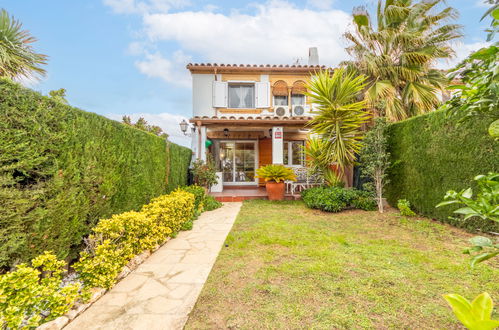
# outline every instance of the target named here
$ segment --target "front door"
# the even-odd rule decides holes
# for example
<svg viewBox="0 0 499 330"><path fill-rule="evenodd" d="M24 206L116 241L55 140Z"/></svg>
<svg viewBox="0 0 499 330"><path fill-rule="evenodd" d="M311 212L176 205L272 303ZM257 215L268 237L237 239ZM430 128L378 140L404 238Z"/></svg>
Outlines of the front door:
<svg viewBox="0 0 499 330"><path fill-rule="evenodd" d="M219 149L220 151L220 161L223 177L223 183L226 185L253 185L257 183L256 177L257 147L256 141L221 141Z"/></svg>

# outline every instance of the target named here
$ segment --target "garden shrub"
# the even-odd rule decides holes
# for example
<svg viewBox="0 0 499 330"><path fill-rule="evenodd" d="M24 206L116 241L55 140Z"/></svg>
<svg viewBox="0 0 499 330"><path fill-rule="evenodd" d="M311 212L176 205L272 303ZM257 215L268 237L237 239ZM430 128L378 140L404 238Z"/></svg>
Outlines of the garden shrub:
<svg viewBox="0 0 499 330"><path fill-rule="evenodd" d="M130 210L137 210L151 199L186 184L191 152L188 148L178 146L152 134L127 126L115 121L67 105L16 84L8 80L0 79L0 237L0 272L5 271L17 263L26 262L46 250L52 250L59 258L69 260L75 258L81 249L83 237L88 235L99 219Z"/></svg>
<svg viewBox="0 0 499 330"><path fill-rule="evenodd" d="M155 198L151 202L143 207L141 212L125 212L100 221L87 240L87 250L82 252L79 261L72 266L78 273L85 286L89 288L94 287L111 288L115 283L117 277L123 268L133 257L162 243L169 237L180 230L185 222L192 220L194 212L194 195L185 191L177 190L172 193Z"/></svg>
<svg viewBox="0 0 499 330"><path fill-rule="evenodd" d="M204 200L203 203L204 211L211 211L220 208L222 205L222 203L216 200L213 196L209 195L206 195Z"/></svg>
<svg viewBox="0 0 499 330"><path fill-rule="evenodd" d="M401 215L404 216L410 216L408 217L416 216L416 214L411 210L411 206L409 201L405 199L399 199L397 203L397 207L399 210Z"/></svg>
<svg viewBox="0 0 499 330"><path fill-rule="evenodd" d="M31 261L31 267L24 264L19 264L14 271L0 276L0 325L2 329L8 328L12 329L25 328L33 328L37 326L43 321L48 321L64 314L70 309L79 297L80 284L78 283L63 285L62 280L66 264L64 261L58 260L56 256L49 252L46 252ZM47 315L45 319L41 315Z"/></svg>
<svg viewBox="0 0 499 330"><path fill-rule="evenodd" d="M164 226L170 228L172 232L176 232L180 230L182 223L193 218L195 210L194 208L195 198L192 193L178 189L170 194L161 196L154 199L148 204L143 207L141 212L153 219L157 226Z"/></svg>
<svg viewBox="0 0 499 330"><path fill-rule="evenodd" d="M52 253L46 252L31 261L32 267L20 263L14 271L0 275L0 325L4 328L36 327L43 321L48 321L66 313L78 299L88 296L89 289L95 287L109 288L114 285L124 266L135 256L147 250L151 250L171 237L186 223L192 224L195 202L195 198L192 193L178 189L170 194L158 197L143 207L141 212L131 211L114 215L107 219L100 220L86 240L87 248L81 252L79 261L73 265L79 280L84 283L63 284L63 278L66 262L59 260Z"/></svg>
<svg viewBox="0 0 499 330"><path fill-rule="evenodd" d="M377 206L373 196L369 193L351 188L327 187L321 186L323 187L315 187L304 190L301 194L303 201L309 208L318 209L329 212L339 212L348 208L357 208L365 210L375 210Z"/></svg>
<svg viewBox="0 0 499 330"><path fill-rule="evenodd" d="M197 218L198 215L203 211L204 207L204 202L206 194L205 192L205 188L202 187L198 185L188 185L190 186L185 186L181 188L182 190L193 194L195 198L194 207L195 213L194 217Z"/></svg>
<svg viewBox="0 0 499 330"><path fill-rule="evenodd" d="M442 111L436 111L431 113L423 115L389 125L388 129L389 141L389 149L394 166L389 171L390 182L386 187L385 194L388 201L391 205L395 205L399 199L406 199L411 201L411 206L416 213L458 226L473 231L499 232L499 224L476 217L471 218L464 221L458 218L451 218L454 209L452 205L436 208L437 203L441 202L447 191L452 189L457 191L471 187L476 188L476 184L472 179L477 175L492 172L499 172L499 143L487 134L487 128L490 121L478 116L470 118L458 126L459 116L448 116Z"/></svg>
<svg viewBox="0 0 499 330"><path fill-rule="evenodd" d="M377 209L378 207L376 200L376 199L371 192L359 190L354 190L356 193L353 199L351 200L350 204L353 208L368 211L373 211Z"/></svg>

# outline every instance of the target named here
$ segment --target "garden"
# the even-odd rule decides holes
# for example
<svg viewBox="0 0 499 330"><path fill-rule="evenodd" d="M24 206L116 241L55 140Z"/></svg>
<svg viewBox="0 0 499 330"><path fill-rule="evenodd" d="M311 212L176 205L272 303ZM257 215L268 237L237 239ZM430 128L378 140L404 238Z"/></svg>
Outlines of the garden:
<svg viewBox="0 0 499 330"><path fill-rule="evenodd" d="M462 37L458 24L448 23L456 14L452 7L433 12L443 1L393 1L378 1L376 23L363 8L353 12L353 30L345 34L351 59L336 69L317 72L307 84L307 97L318 107L307 127L312 134L303 151L311 175L321 178L320 184L302 191L300 201L282 201L285 183L296 180L292 169L274 163L256 170L259 177L266 181L269 200L246 201L186 324L187 329L226 328L445 328L493 329L499 326L499 312L492 299L499 300L499 51L494 39L499 27L499 5L493 4L482 19L491 21L487 33L490 45L475 52L448 73L432 68L434 62L454 55L447 43ZM152 253L182 231L191 229L200 213L223 206L207 193L216 179L211 162L192 161L192 151L170 142L159 127L125 117L122 124L68 105L62 88L45 96L12 80L44 73L47 56L35 53L29 45L34 39L3 9L0 14L0 86L0 315L0 326L7 329L34 328L69 312L86 308L98 293L110 289ZM354 187L345 187L345 174L352 169L356 175ZM438 92L453 92L445 103L438 98ZM194 185L189 185L188 172L192 172Z"/></svg>
<svg viewBox="0 0 499 330"><path fill-rule="evenodd" d="M257 200L245 202L186 325L186 329L227 328L253 329L258 328L311 328L324 329L375 328L448 329L458 328L458 323L443 298L444 293L458 292L472 298L485 291L495 295L499 292L499 274L498 263L482 263L471 269L469 263L469 257L461 253L472 235L450 226L427 218L403 216L393 209L381 214L376 211L349 210L337 213L330 213L308 208L304 202L296 201L275 202Z"/></svg>

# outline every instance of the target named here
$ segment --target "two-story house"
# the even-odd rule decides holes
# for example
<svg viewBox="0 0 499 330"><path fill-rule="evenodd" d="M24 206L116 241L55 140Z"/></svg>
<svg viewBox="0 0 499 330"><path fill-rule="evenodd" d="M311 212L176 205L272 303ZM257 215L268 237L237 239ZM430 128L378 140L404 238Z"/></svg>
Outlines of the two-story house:
<svg viewBox="0 0 499 330"><path fill-rule="evenodd" d="M192 137L192 146L196 158L206 160L208 154L212 155L218 169L222 174L224 187L241 185L256 186L260 183L255 177L256 169L267 164L283 164L287 166L304 166L304 158L301 151L307 138L306 124L310 119L312 106L306 96L306 83L313 73L321 69L318 63L317 49L310 48L309 65L256 65L206 64L188 64L187 68L192 74L192 88L193 116L189 121L197 127Z"/></svg>

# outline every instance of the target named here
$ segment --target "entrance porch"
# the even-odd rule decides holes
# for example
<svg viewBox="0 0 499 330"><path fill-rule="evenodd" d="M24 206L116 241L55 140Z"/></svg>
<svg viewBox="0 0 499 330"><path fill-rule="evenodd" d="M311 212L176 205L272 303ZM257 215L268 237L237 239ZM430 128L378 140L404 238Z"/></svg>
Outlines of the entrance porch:
<svg viewBox="0 0 499 330"><path fill-rule="evenodd" d="M215 162L220 182L212 188L213 195L224 199L225 201L266 197L265 189L257 189L264 186L264 182L256 177L256 170L260 167L271 164L282 164L289 167L299 168L305 166L305 161L302 150L307 138L307 130L304 128L310 117L269 117L254 119L250 117L210 118L205 117L191 120L197 126L196 133L193 137L192 148L195 152L195 157L205 160L211 158ZM241 190L237 188L253 188Z"/></svg>

